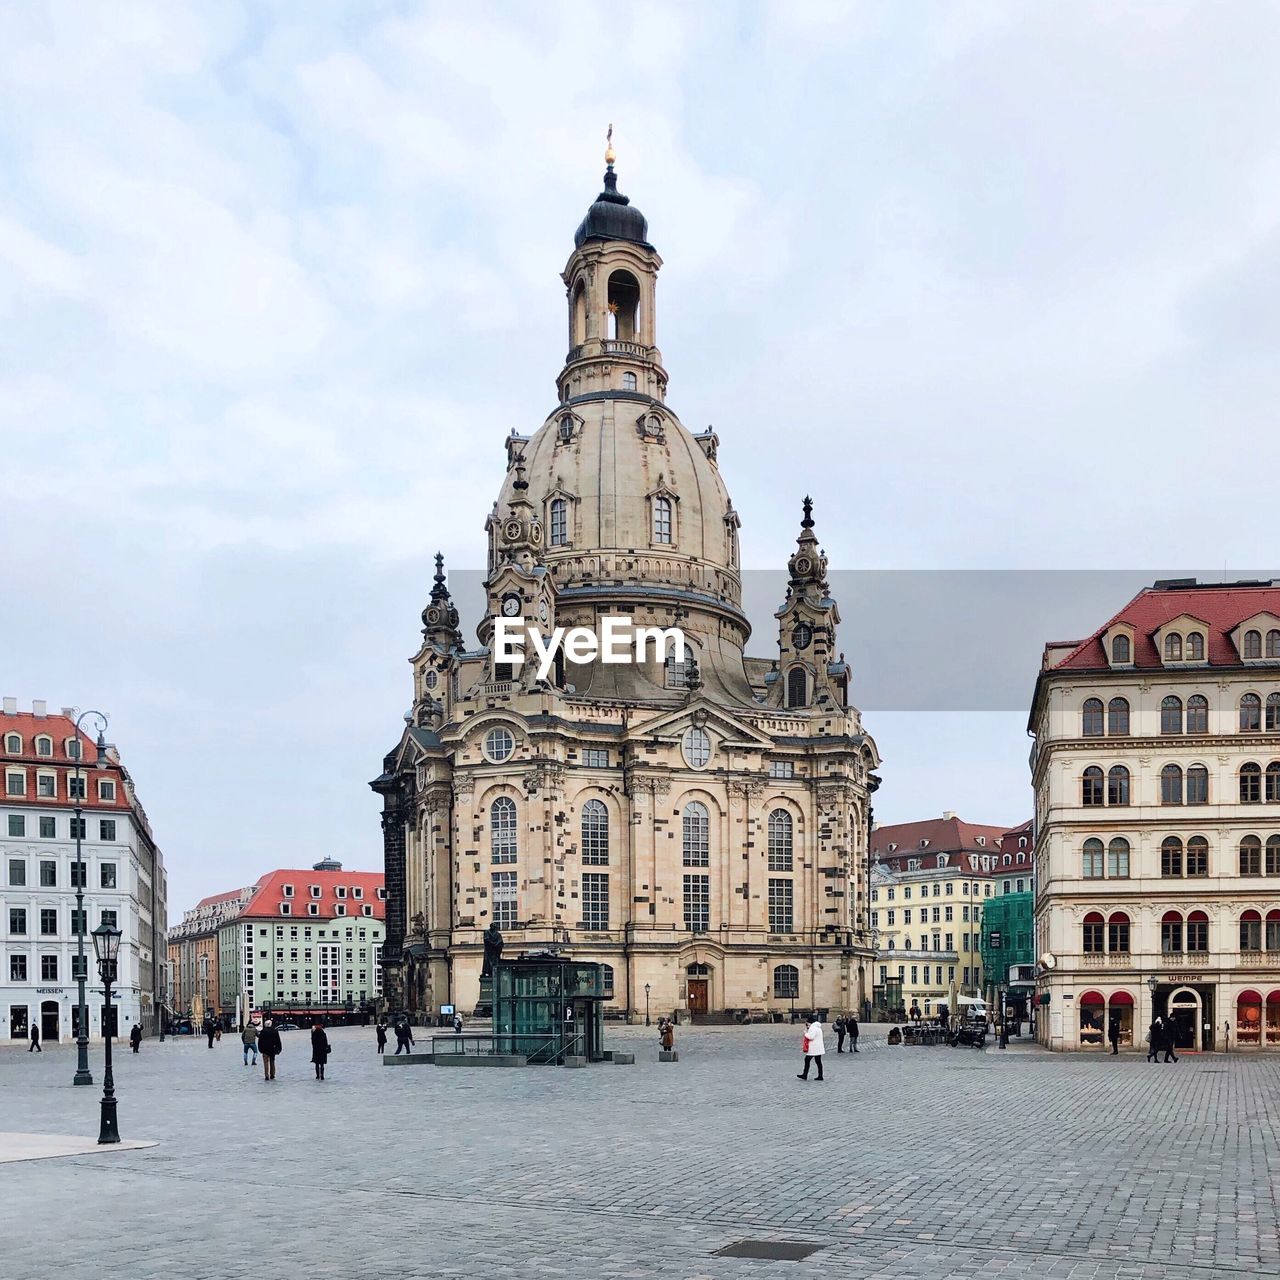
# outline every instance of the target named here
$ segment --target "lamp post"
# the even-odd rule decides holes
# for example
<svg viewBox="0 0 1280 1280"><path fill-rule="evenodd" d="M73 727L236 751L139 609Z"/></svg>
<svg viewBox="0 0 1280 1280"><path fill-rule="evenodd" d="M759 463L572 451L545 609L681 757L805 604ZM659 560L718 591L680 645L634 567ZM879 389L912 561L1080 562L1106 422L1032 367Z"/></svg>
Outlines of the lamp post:
<svg viewBox="0 0 1280 1280"><path fill-rule="evenodd" d="M650 997L651 985L647 982L644 987L646 999L646 1011L645 1026L651 1026L650 1015Z"/></svg>
<svg viewBox="0 0 1280 1280"><path fill-rule="evenodd" d="M73 831L76 849L73 876L76 889L77 981L77 1063L73 1085L92 1085L93 1081L88 1062L88 1014L86 998L87 962L85 951L85 924L84 891L86 884L87 872L82 853L84 781L82 772L83 748L81 737L81 724L87 717L94 717L98 725L95 766L101 768L106 764L106 746L104 734L108 721L104 714L95 710L87 710L76 716L74 737L76 766L75 770Z"/></svg>
<svg viewBox="0 0 1280 1280"><path fill-rule="evenodd" d="M104 989L104 1030L105 1052L104 1081L98 1144L120 1143L120 1138L117 1123L117 1105L114 1093L112 1067L112 1043L114 1027L112 1018L111 987L116 977L121 931L104 923L92 932L94 950Z"/></svg>

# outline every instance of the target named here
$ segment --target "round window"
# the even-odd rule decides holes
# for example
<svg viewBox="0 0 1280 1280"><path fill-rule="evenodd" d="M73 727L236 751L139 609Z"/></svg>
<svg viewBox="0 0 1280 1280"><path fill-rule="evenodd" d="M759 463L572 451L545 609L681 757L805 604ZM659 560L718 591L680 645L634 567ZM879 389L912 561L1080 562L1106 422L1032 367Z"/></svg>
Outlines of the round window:
<svg viewBox="0 0 1280 1280"><path fill-rule="evenodd" d="M434 690L438 684L438 673L433 669L427 671L424 678L424 684L428 690Z"/></svg>
<svg viewBox="0 0 1280 1280"><path fill-rule="evenodd" d="M683 740L683 753L686 761L690 767L697 768L705 767L711 758L712 746L710 736L703 728L691 727L685 734Z"/></svg>
<svg viewBox="0 0 1280 1280"><path fill-rule="evenodd" d="M515 745L515 738L510 731L504 728L496 728L489 731L485 739L484 748L487 758L494 762L503 762L510 758L514 751Z"/></svg>

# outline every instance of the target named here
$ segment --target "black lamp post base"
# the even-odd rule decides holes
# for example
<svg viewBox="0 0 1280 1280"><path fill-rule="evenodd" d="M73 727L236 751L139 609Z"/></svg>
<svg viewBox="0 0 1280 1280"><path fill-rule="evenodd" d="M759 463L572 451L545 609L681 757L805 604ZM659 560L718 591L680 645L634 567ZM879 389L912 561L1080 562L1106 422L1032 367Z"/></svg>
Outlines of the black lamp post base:
<svg viewBox="0 0 1280 1280"><path fill-rule="evenodd" d="M121 1141L117 1123L117 1112L115 1098L102 1100L101 1109L100 1134L98 1140L99 1145L117 1143Z"/></svg>

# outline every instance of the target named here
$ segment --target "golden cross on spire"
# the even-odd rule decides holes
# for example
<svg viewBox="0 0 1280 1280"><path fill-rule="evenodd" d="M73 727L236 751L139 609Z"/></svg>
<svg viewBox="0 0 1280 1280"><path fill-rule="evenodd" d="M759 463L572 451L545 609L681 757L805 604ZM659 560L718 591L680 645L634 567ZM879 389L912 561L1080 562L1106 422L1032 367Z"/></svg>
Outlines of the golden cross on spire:
<svg viewBox="0 0 1280 1280"><path fill-rule="evenodd" d="M607 133L607 143L605 155L606 165L611 166L614 164L616 157L612 144L612 138L613 126L610 122Z"/></svg>

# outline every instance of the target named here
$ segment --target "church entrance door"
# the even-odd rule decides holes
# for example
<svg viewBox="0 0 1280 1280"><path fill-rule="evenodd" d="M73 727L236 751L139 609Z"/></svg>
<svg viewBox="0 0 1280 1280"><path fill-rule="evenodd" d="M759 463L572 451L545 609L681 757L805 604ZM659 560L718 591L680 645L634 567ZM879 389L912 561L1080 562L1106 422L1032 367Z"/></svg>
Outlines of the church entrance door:
<svg viewBox="0 0 1280 1280"><path fill-rule="evenodd" d="M708 982L707 978L689 978L688 983L688 1004L691 1015L705 1015L709 1009Z"/></svg>

